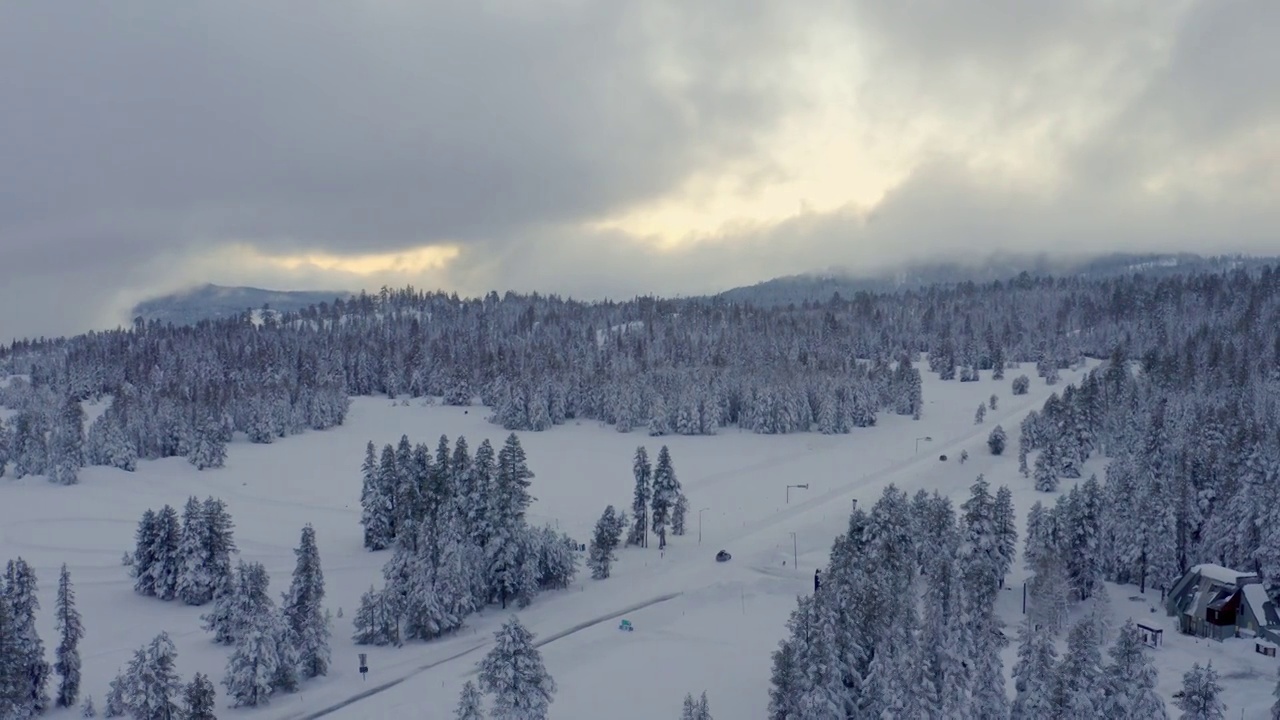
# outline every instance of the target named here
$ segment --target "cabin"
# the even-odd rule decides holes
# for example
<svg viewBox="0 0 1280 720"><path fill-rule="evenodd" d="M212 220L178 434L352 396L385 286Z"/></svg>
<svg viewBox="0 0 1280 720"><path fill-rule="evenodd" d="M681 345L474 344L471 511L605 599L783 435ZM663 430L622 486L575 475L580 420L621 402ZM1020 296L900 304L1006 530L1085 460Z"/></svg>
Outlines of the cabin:
<svg viewBox="0 0 1280 720"><path fill-rule="evenodd" d="M1263 638L1275 642L1280 642L1280 618L1274 600L1269 596L1255 573L1238 571L1214 564L1201 564L1193 567L1175 583L1165 600L1167 615L1177 617L1180 633L1220 640L1241 635Z"/></svg>

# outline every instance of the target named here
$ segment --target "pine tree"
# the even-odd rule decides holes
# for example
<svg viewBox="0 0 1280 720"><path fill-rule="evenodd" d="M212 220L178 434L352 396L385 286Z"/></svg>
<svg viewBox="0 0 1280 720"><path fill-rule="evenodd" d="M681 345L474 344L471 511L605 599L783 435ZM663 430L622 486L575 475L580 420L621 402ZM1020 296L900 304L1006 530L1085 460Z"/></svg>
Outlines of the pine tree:
<svg viewBox="0 0 1280 720"><path fill-rule="evenodd" d="M400 617L398 609L385 592L380 592L371 587L364 593L353 623L355 630L352 641L359 645L400 645Z"/></svg>
<svg viewBox="0 0 1280 720"><path fill-rule="evenodd" d="M666 530L671 520L672 511L680 495L681 488L674 469L668 448L664 445L660 450L653 474L651 508L652 506L651 528L660 538L660 547L665 545Z"/></svg>
<svg viewBox="0 0 1280 720"><path fill-rule="evenodd" d="M204 507L195 496L191 496L184 507L181 536L178 553L180 559L181 571L177 585L177 596L186 604L196 606L205 604L212 598L213 587L207 574L206 557L206 545L208 533Z"/></svg>
<svg viewBox="0 0 1280 720"><path fill-rule="evenodd" d="M142 720L177 720L183 716L178 701L182 688L176 669L176 648L167 633L161 632L144 648L138 650L129 670L127 691L125 695L128 711L132 717Z"/></svg>
<svg viewBox="0 0 1280 720"><path fill-rule="evenodd" d="M155 596L162 600L172 600L176 598L179 581L183 570L183 565L180 548L182 532L178 514L172 506L166 504L156 516L155 534L150 552L152 560L150 568Z"/></svg>
<svg viewBox="0 0 1280 720"><path fill-rule="evenodd" d="M484 720L483 699L479 689L473 681L469 680L464 683L459 702L454 714L454 720Z"/></svg>
<svg viewBox="0 0 1280 720"><path fill-rule="evenodd" d="M1067 649L1055 673L1053 688L1053 703L1060 711L1075 717L1096 717L1100 715L1104 699L1102 658L1098 631L1094 624L1095 618L1086 617L1072 626L1067 639Z"/></svg>
<svg viewBox="0 0 1280 720"><path fill-rule="evenodd" d="M545 720L556 689L556 684L544 667L541 656L533 643L534 636L521 624L516 616L512 616L495 634L495 646L480 663L479 686L484 692L493 696L493 708L490 717L516 720Z"/></svg>
<svg viewBox="0 0 1280 720"><path fill-rule="evenodd" d="M686 534L686 522L688 510L688 498L681 492L677 497L675 504L672 511L672 533L677 536L682 536Z"/></svg>
<svg viewBox="0 0 1280 720"><path fill-rule="evenodd" d="M1157 681L1157 671L1141 639L1139 630L1130 618L1122 627L1115 643L1108 652L1112 660L1105 672L1105 697L1103 704L1102 717L1119 720L1126 718L1149 718L1153 720L1167 720L1167 713L1164 701L1156 691Z"/></svg>
<svg viewBox="0 0 1280 720"><path fill-rule="evenodd" d="M980 403L977 407L974 418L974 425L981 425L985 420L987 412L987 407L985 403Z"/></svg>
<svg viewBox="0 0 1280 720"><path fill-rule="evenodd" d="M1227 707L1221 697L1223 688L1218 681L1218 673L1213 670L1211 661L1202 667L1198 662L1194 663L1192 669L1183 675L1183 689L1174 695L1176 706L1184 712L1181 717L1187 720L1225 720Z"/></svg>
<svg viewBox="0 0 1280 720"><path fill-rule="evenodd" d="M297 647L301 677L305 679L326 675L330 659L329 639L330 635L328 618L321 604L325 594L324 581L314 530L309 524L303 528L299 547L294 551L297 558L290 589L283 599L283 610L287 623L298 643Z"/></svg>
<svg viewBox="0 0 1280 720"><path fill-rule="evenodd" d="M33 569L20 557L9 562L6 569L6 583L2 594L6 597L13 616L13 635L15 643L15 652L8 656L16 668L19 689L16 699L19 706L27 709L33 714L42 714L48 706L47 686L51 669L45 658L44 647L36 628L36 612L39 608L37 579Z"/></svg>
<svg viewBox="0 0 1280 720"><path fill-rule="evenodd" d="M56 651L54 669L61 678L57 694L56 707L73 707L78 699L81 676L81 661L78 645L84 634L80 613L75 606L75 598L67 566L62 564L55 604L56 627L61 639Z"/></svg>
<svg viewBox="0 0 1280 720"><path fill-rule="evenodd" d="M85 414L80 401L73 396L68 396L64 401L58 416L50 442L49 473L49 480L58 484L70 485L78 483L78 470L85 465Z"/></svg>
<svg viewBox="0 0 1280 720"><path fill-rule="evenodd" d="M0 717L21 719L29 717L33 714L29 704L27 684L21 663L13 661L21 656L21 648L17 632L17 622L12 605L6 593L0 590Z"/></svg>
<svg viewBox="0 0 1280 720"><path fill-rule="evenodd" d="M390 544L391 530L386 513L389 501L383 494L379 480L379 465L374 444L370 440L366 447L366 453L362 469L363 482L361 497L362 516L361 523L364 529L364 547L372 551L384 549Z"/></svg>
<svg viewBox="0 0 1280 720"><path fill-rule="evenodd" d="M1034 464L1034 477L1036 490L1047 492L1053 492L1057 490L1059 481L1059 463L1055 445L1051 442L1045 446L1038 455Z"/></svg>
<svg viewBox="0 0 1280 720"><path fill-rule="evenodd" d="M126 696L129 683L128 676L123 672L118 672L116 677L109 683L109 691L106 697L104 711L104 717L124 717L129 711Z"/></svg>
<svg viewBox="0 0 1280 720"><path fill-rule="evenodd" d="M990 453L998 456L1003 454L1007 444L1007 436L1002 426L998 425L989 434L987 442Z"/></svg>
<svg viewBox="0 0 1280 720"><path fill-rule="evenodd" d="M997 491L992 510L992 520L996 545L996 554L998 558L998 585L1003 586L1005 578L1012 567L1017 551L1017 527L1011 492L1007 486L1002 485Z"/></svg>
<svg viewBox="0 0 1280 720"><path fill-rule="evenodd" d="M216 720L216 692L213 684L206 675L197 672L184 690L185 720Z"/></svg>
<svg viewBox="0 0 1280 720"><path fill-rule="evenodd" d="M97 715L97 711L94 704L92 696L85 697L86 698L81 706L81 717L86 718L95 718Z"/></svg>
<svg viewBox="0 0 1280 720"><path fill-rule="evenodd" d="M132 559L131 571L135 579L135 592L147 596L155 596L154 572L152 567L155 563L155 548L159 530L156 513L152 509L147 509L142 516L135 534L135 549Z"/></svg>
<svg viewBox="0 0 1280 720"><path fill-rule="evenodd" d="M632 512L634 522L627 540L627 544L643 547L647 547L648 541L648 530L649 504L651 497L651 486L652 468L645 448L641 445L636 451L633 461L633 474L635 482L633 499Z"/></svg>
<svg viewBox="0 0 1280 720"><path fill-rule="evenodd" d="M242 633L227 664L227 671L222 683L237 707L245 706L253 707L267 704L273 691L279 667L278 644L272 615L261 615Z"/></svg>
<svg viewBox="0 0 1280 720"><path fill-rule="evenodd" d="M613 505L608 505L596 525L592 539L589 545L587 564L593 579L607 579L610 575L612 563L615 559L615 554L623 527Z"/></svg>
<svg viewBox="0 0 1280 720"><path fill-rule="evenodd" d="M1013 672L1017 694L1012 706L1012 717L1023 718L1056 717L1052 694L1052 686L1055 674L1056 656L1052 636L1045 630L1035 630L1029 615L1020 627L1018 657Z"/></svg>

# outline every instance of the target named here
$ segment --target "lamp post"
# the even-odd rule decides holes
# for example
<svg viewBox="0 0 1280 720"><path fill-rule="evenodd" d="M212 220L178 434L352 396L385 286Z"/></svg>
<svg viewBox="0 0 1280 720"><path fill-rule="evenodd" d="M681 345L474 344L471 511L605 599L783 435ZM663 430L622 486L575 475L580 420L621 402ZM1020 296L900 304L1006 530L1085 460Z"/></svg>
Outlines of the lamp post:
<svg viewBox="0 0 1280 720"><path fill-rule="evenodd" d="M798 573L798 555L796 535L794 531L790 533L793 539L793 571Z"/></svg>
<svg viewBox="0 0 1280 720"><path fill-rule="evenodd" d="M809 484L805 483L806 484L792 484L786 486L786 501L789 505L789 489L794 488L809 489Z"/></svg>
<svg viewBox="0 0 1280 720"><path fill-rule="evenodd" d="M928 442L933 440L930 436L924 436L915 439L915 453L918 454L919 444L921 440Z"/></svg>
<svg viewBox="0 0 1280 720"><path fill-rule="evenodd" d="M702 540L702 513L710 508L705 507L698 510L698 516L699 525L698 538L698 543L701 544Z"/></svg>

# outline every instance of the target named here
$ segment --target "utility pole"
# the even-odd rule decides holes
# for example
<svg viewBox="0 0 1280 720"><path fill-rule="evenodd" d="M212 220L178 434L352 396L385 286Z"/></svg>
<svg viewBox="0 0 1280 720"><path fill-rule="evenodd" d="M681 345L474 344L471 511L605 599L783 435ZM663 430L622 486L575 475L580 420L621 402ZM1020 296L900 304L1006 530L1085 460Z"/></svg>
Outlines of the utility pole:
<svg viewBox="0 0 1280 720"><path fill-rule="evenodd" d="M710 508L705 507L698 510L698 516L699 525L698 538L698 543L701 544L702 540L702 513Z"/></svg>
<svg viewBox="0 0 1280 720"><path fill-rule="evenodd" d="M805 483L806 484L791 484L786 486L786 501L789 505L789 489L794 488L809 489L809 484Z"/></svg>
<svg viewBox="0 0 1280 720"><path fill-rule="evenodd" d="M798 552L797 545L796 534L794 531L790 533L793 539L793 570L798 573Z"/></svg>

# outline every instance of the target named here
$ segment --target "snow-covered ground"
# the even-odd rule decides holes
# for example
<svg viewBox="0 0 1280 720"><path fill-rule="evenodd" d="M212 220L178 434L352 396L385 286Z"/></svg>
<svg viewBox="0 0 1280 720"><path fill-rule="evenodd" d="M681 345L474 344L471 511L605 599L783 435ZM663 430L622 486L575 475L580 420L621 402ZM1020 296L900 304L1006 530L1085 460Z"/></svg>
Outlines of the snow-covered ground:
<svg viewBox="0 0 1280 720"><path fill-rule="evenodd" d="M584 543L606 503L629 511L632 488L631 459L636 447L668 445L690 505L689 534L671 539L667 551L623 549L611 579L592 582L584 571L571 589L543 594L519 615L541 643L546 666L559 686L550 717L567 720L678 717L684 693L706 691L717 718L758 718L766 711L771 651L778 645L797 594L811 592L814 568L825 564L833 537L844 530L853 499L868 507L891 481L911 493L923 487L962 501L977 473L1012 488L1020 521L1035 499L1053 500L1016 472L1018 421L1055 390L1034 379L1029 396L1012 397L1008 382L942 383L926 371L923 420L882 415L878 426L843 435L763 436L730 430L713 437L649 437L642 433L620 434L591 420L520 436L535 477L530 522L555 524ZM380 579L387 552L365 552L359 522L360 467L366 442L393 443L403 434L434 447L440 435L465 436L473 450L486 436L498 444L508 433L484 421L485 409L399 404L384 399L357 398L344 427L287 438L271 445L232 444L225 469L200 473L182 459L140 463L137 473L89 467L77 487L56 487L39 478L0 481L0 561L21 555L36 568L41 582L39 626L51 657L55 639L52 607L58 566L68 563L84 617L84 689L100 706L109 681L139 646L164 629L174 637L184 680L199 670L220 681L229 649L214 645L200 626L201 609L137 596L120 562L143 510L169 503L179 510L189 495L221 497L228 505L242 557L266 564L276 596L287 587L301 527L315 526L332 610L336 613L331 674L256 710L222 710L220 717L303 718L446 718L506 613L493 607L469 618L465 630L450 638L395 648L357 647L351 643L352 619L361 594ZM1116 625L1128 617L1166 629L1164 647L1154 651L1162 695L1169 699L1193 661L1211 660L1222 675L1230 717L1267 718L1278 659L1255 654L1251 641L1214 642L1180 636L1155 597L1139 598L1136 587L1110 587ZM1019 618L1024 571L1017 564L1000 603L1012 639ZM1009 432L1010 448L1002 458L987 454L985 437L997 423ZM1000 402L981 425L973 424L974 408L995 392ZM367 680L357 672L359 652L370 656ZM724 547L734 560L717 564L712 556ZM636 627L630 634L617 630L623 616ZM807 482L810 489L793 489L786 503L786 485ZM1016 646L1005 653L1006 673L1014 662ZM1095 459L1085 473L1103 470ZM1063 373L1063 385L1080 374Z"/></svg>

